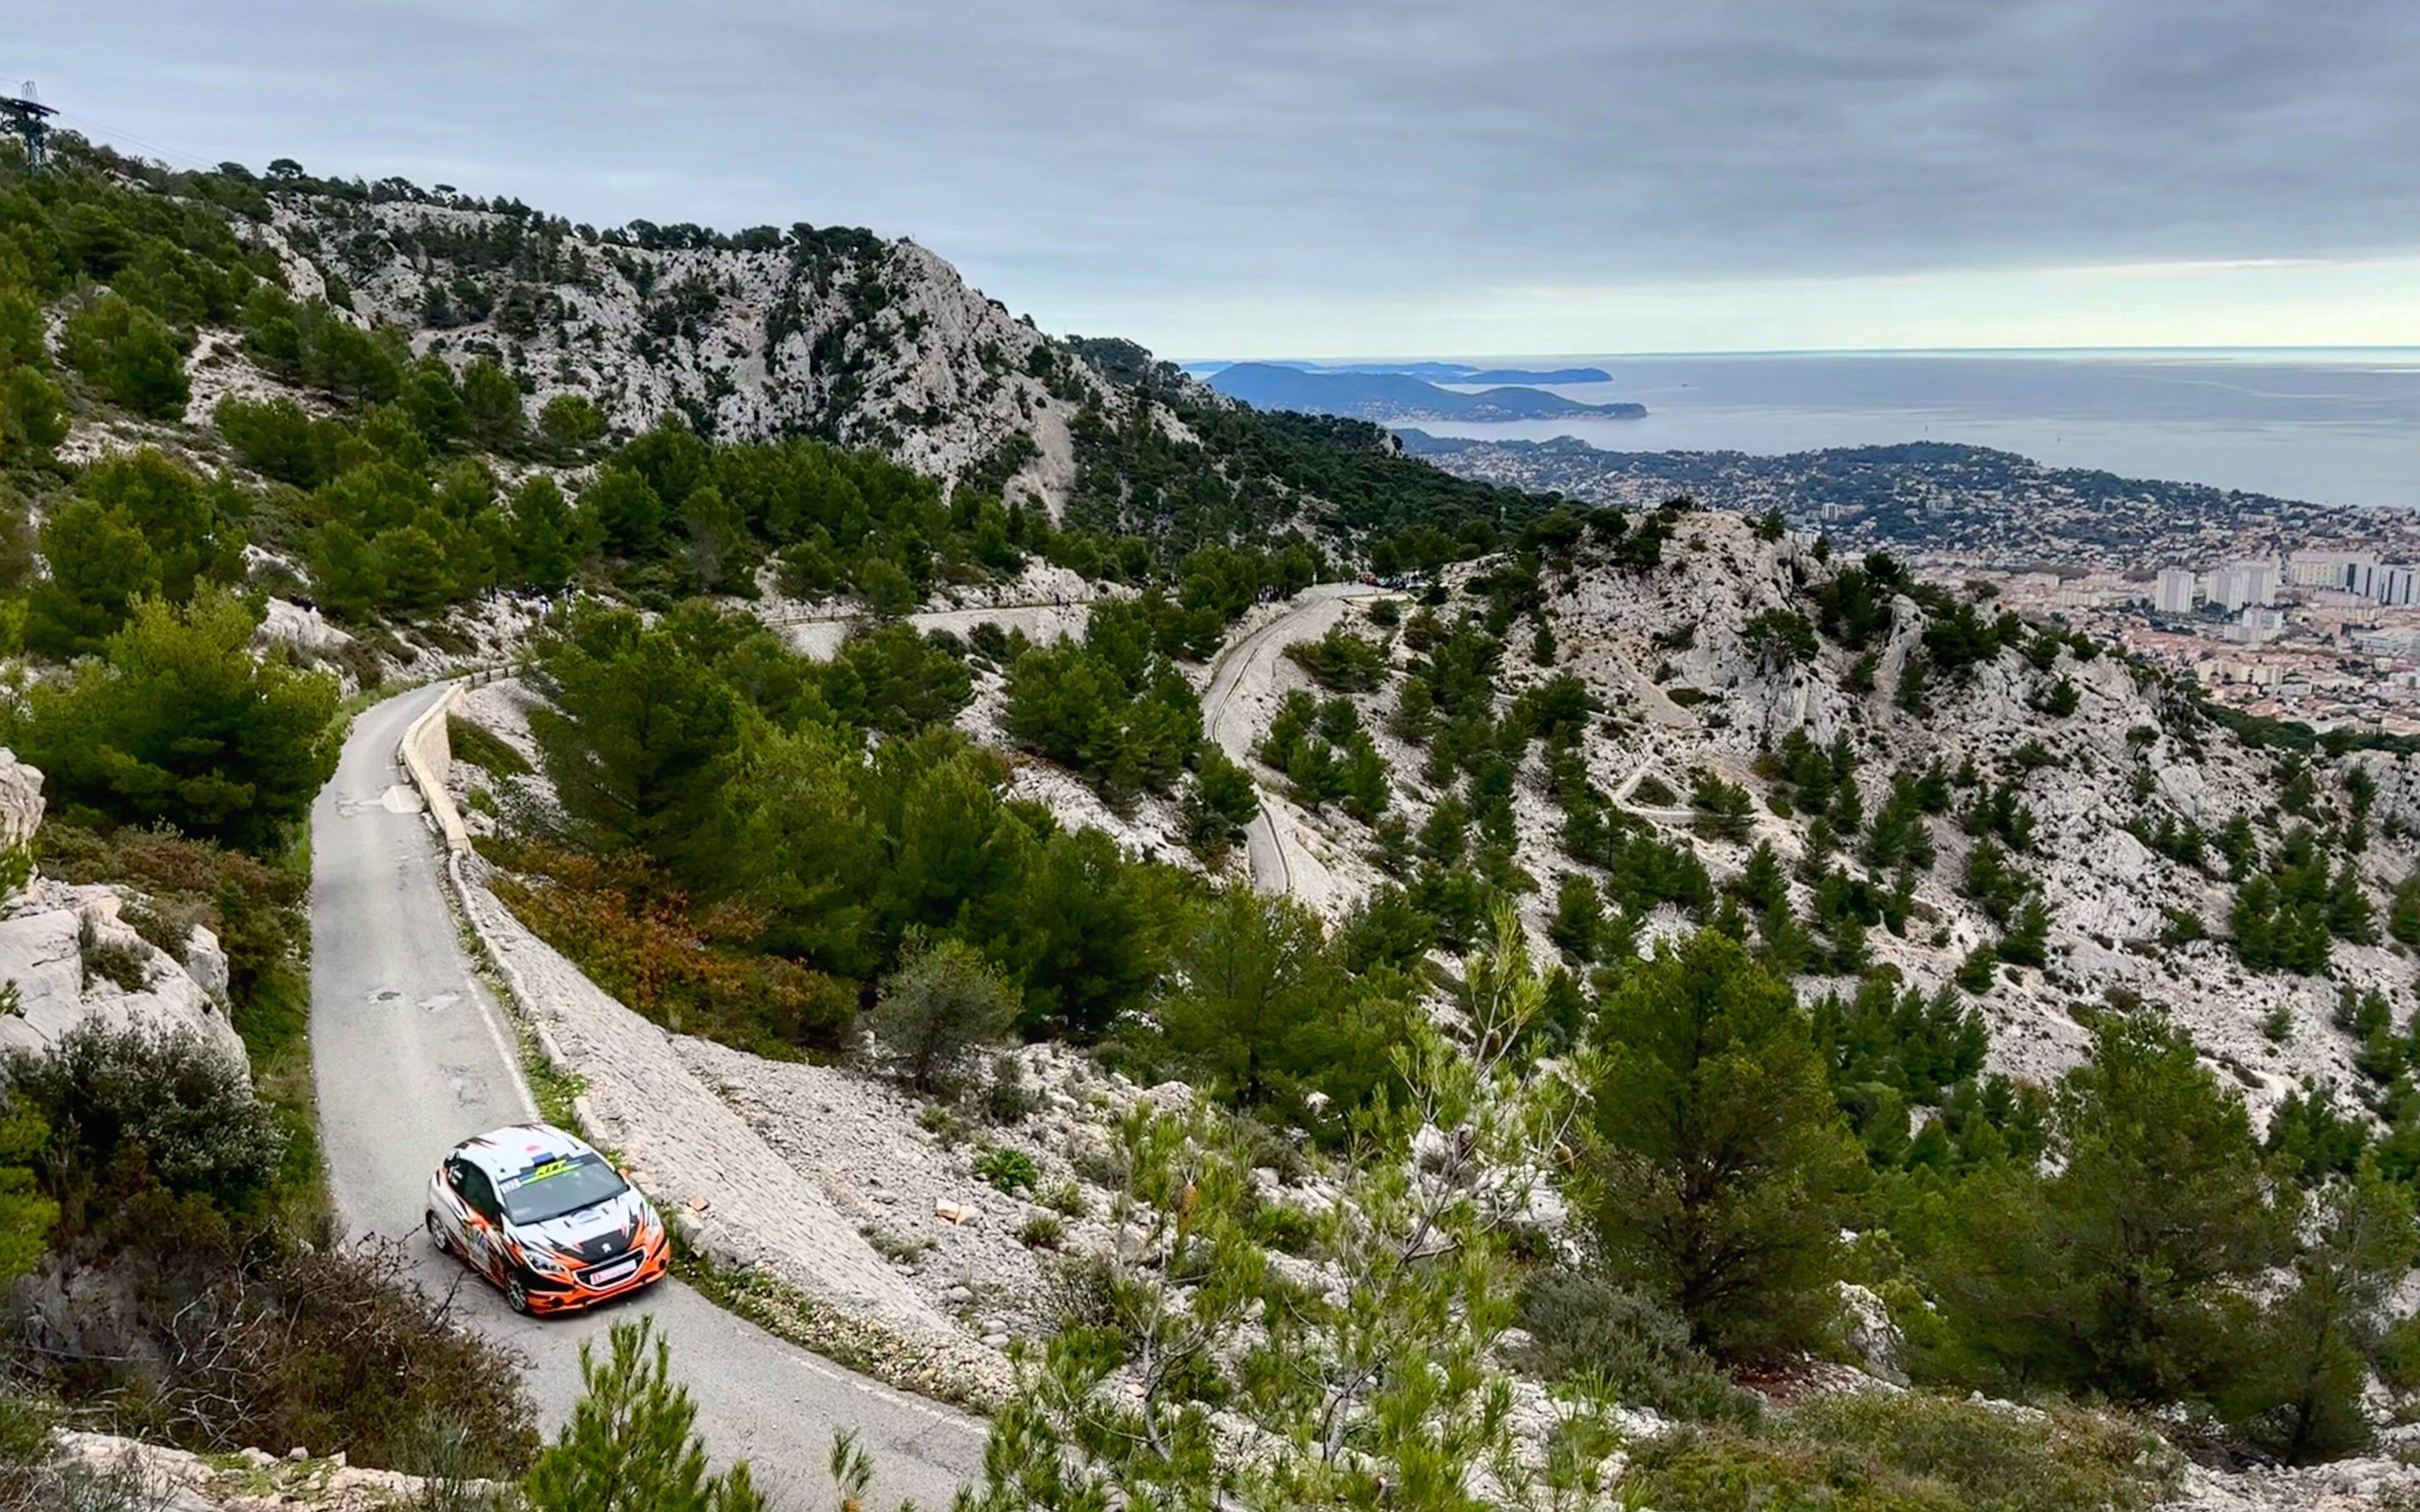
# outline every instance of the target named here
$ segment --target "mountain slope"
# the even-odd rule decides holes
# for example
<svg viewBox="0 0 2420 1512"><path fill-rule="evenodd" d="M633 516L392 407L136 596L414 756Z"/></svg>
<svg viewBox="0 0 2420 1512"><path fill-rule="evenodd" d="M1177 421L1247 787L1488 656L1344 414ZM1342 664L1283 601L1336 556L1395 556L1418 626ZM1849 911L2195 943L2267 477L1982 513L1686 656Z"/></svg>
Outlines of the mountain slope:
<svg viewBox="0 0 2420 1512"><path fill-rule="evenodd" d="M948 263L923 247L851 229L802 226L731 237L587 230L515 207L490 209L399 187L394 199L347 199L314 182L285 189L270 182L268 237L281 251L299 295L348 290L350 309L365 321L403 329L414 348L458 359L491 354L523 376L534 404L565 391L588 393L619 429L640 431L670 413L703 434L747 440L800 433L879 449L923 472L951 479L1018 456L1008 481L1051 503L1063 499L1073 470L1068 424L1079 404L1117 402L1082 364L966 284Z"/></svg>
<svg viewBox="0 0 2420 1512"><path fill-rule="evenodd" d="M1393 632L1360 614L1344 627L1389 645L1389 670L1375 687L1347 695L1392 770L1397 811L1417 837L1448 801L1468 820L1481 874L1492 843L1536 886L1522 906L1537 937L1569 946L1563 880L1582 876L1606 903L1628 892L1640 939L1720 920L1760 845L1770 845L1786 879L1791 938L1778 946L1749 899L1730 923L1796 969L1802 997L1854 993L1862 971L1885 967L1925 994L1946 989L1983 1012L1996 1069L2043 1081L2081 1058L2094 1014L2115 1000L2161 1003L2262 1107L2312 1081L2365 1088L2361 1039L2338 1026L2341 994L2400 995L2412 975L2411 950L2382 933L2397 890L2420 858L2420 766L2394 747L2331 756L2253 745L2203 714L2187 689L2084 641L2032 628L1876 564L1824 556L1805 537L1769 538L1743 516L1711 512L1641 516L1626 535L1533 539L1540 554L1452 569L1473 638L1499 648L1487 717L1518 730L1546 689L1584 692L1591 716L1515 759L1495 842L1481 795L1505 743L1456 730L1444 714L1406 717L1406 687L1433 681L1453 627L1453 600ZM2323 876L2351 879L2371 921L2368 941L2337 936L2308 972L2247 964L2229 937L2243 879L2275 865L2307 835ZM1388 838L1326 803L1308 821L1323 841L1331 910L1344 918L1403 880L1446 870L1388 856ZM1955 985L1981 949L2004 949L2017 905L1977 896L1969 866L1987 846L2047 911L2041 963L2016 964L2017 949ZM1591 837L1609 825L1696 856L1714 889L1695 899L1637 892L1632 852ZM1944 784L1931 812L1892 813L1894 788L1933 773ZM2220 833L2241 816L2256 847L2242 877L2219 857ZM1286 662L1275 685L1326 697L1310 670ZM1740 789L1741 810L1723 810L1714 782ZM1648 563L1638 538L1668 530ZM1930 857L1904 860L1912 832ZM1597 947L1566 953L1584 969Z"/></svg>

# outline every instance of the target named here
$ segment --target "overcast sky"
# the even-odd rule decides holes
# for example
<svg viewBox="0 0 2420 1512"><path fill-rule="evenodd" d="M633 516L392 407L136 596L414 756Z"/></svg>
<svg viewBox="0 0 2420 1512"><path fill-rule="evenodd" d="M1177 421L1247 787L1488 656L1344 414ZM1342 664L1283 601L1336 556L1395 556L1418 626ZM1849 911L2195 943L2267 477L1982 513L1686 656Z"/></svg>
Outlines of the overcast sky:
<svg viewBox="0 0 2420 1512"><path fill-rule="evenodd" d="M1494 354L1961 346L2420 344L2420 0L15 0L0 41L0 78L33 77L68 127L185 165L294 156L317 173L443 181L595 223L859 224L934 246L992 294L1052 330L1130 335L1171 356Z"/></svg>

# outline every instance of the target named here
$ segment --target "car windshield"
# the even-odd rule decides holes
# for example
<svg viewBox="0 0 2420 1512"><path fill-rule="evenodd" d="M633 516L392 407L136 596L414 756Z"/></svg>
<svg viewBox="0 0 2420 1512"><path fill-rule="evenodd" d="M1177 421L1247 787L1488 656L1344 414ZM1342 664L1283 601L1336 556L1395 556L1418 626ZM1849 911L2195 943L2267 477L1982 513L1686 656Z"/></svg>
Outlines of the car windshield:
<svg viewBox="0 0 2420 1512"><path fill-rule="evenodd" d="M542 1163L501 1182L501 1196L507 1218L514 1224L540 1224L613 1197L625 1190L626 1183L609 1164L595 1154L582 1154Z"/></svg>

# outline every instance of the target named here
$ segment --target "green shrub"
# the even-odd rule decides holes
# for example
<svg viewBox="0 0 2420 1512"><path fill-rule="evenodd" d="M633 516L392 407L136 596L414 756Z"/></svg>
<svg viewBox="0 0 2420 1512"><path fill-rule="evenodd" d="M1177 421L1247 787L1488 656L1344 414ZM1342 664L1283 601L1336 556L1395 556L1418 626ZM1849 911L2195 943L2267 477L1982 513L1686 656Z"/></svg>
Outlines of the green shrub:
<svg viewBox="0 0 2420 1512"><path fill-rule="evenodd" d="M1065 1217L1079 1218L1086 1215L1091 1206L1080 1183L1071 1179L1061 1180L1038 1192L1035 1201Z"/></svg>
<svg viewBox="0 0 2420 1512"><path fill-rule="evenodd" d="M1020 1191L1032 1193L1038 1183L1039 1172L1032 1159L1020 1151L997 1147L985 1149L976 1156L972 1166L973 1174L1003 1194L1013 1195Z"/></svg>
<svg viewBox="0 0 2420 1512"><path fill-rule="evenodd" d="M43 1053L12 1049L0 1067L10 1088L55 1132L39 1166L45 1184L66 1206L71 1231L92 1215L85 1208L124 1186L129 1166L178 1196L201 1197L228 1211L249 1211L267 1193L279 1167L287 1137L273 1112L255 1096L247 1066L194 1035L153 1027L114 1028L89 1018L70 1028Z"/></svg>
<svg viewBox="0 0 2420 1512"><path fill-rule="evenodd" d="M985 1097L985 1111L993 1123L1009 1125L1020 1122L1042 1107L1043 1095L1026 1082L1022 1063L1013 1055L1002 1054L994 1057L991 1076Z"/></svg>
<svg viewBox="0 0 2420 1512"><path fill-rule="evenodd" d="M1678 804L1678 795L1666 783L1652 773L1641 779L1632 789L1630 801L1640 806L1657 808L1668 808Z"/></svg>
<svg viewBox="0 0 2420 1512"><path fill-rule="evenodd" d="M481 725L457 716L448 718L448 735L453 758L498 777L522 776L532 771L532 764L510 746Z"/></svg>
<svg viewBox="0 0 2420 1512"><path fill-rule="evenodd" d="M1582 1382L1623 1404L1646 1408L1683 1421L1756 1422L1762 1399L1735 1386L1711 1359L1692 1345L1686 1319L1643 1293L1590 1274L1559 1268L1541 1271L1529 1278L1520 1296L1520 1326L1531 1335L1525 1365L1553 1380Z"/></svg>
<svg viewBox="0 0 2420 1512"><path fill-rule="evenodd" d="M1247 1236L1265 1247L1295 1256L1306 1255L1318 1241L1319 1222L1314 1215L1289 1203L1266 1202L1254 1209L1247 1226Z"/></svg>
<svg viewBox="0 0 2420 1512"><path fill-rule="evenodd" d="M139 946L117 939L101 940L93 918L85 918L79 922L78 946L83 988L88 992L97 980L107 980L128 994L142 992L149 981L148 958Z"/></svg>
<svg viewBox="0 0 2420 1512"><path fill-rule="evenodd" d="M887 980L866 1025L869 1032L892 1057L901 1074L913 1086L928 1093L954 1085L964 1064L982 1047L1005 1038L1016 1022L1020 999L1004 974L967 943L954 939L929 941L920 934L911 936L904 948L901 967Z"/></svg>
<svg viewBox="0 0 2420 1512"><path fill-rule="evenodd" d="M1020 1227L1017 1233L1018 1241L1029 1248L1057 1250L1063 1244L1066 1232L1064 1220L1056 1214L1047 1212L1032 1215Z"/></svg>
<svg viewBox="0 0 2420 1512"><path fill-rule="evenodd" d="M1759 1430L1716 1427L1691 1429L1637 1444L1618 1488L1627 1504L1730 1512L1820 1508L1826 1512L2125 1512L2153 1505L2176 1476L2176 1458L2153 1434L2116 1420L2063 1408L2041 1412L1910 1393L1819 1396Z"/></svg>

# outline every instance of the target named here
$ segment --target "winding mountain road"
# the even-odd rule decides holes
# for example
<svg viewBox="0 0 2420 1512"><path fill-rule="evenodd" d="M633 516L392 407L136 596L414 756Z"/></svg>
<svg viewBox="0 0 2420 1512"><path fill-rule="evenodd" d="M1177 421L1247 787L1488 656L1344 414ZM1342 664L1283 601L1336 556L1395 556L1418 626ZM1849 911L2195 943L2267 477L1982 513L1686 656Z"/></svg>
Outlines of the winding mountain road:
<svg viewBox="0 0 2420 1512"><path fill-rule="evenodd" d="M1255 734L1268 726L1262 706L1273 702L1275 662L1292 642L1320 636L1338 620L1349 600L1378 595L1384 591L1356 582L1315 584L1293 600L1281 613L1223 648L1215 659L1201 701L1205 733L1230 758L1249 769L1256 764ZM1297 806L1264 784L1260 811L1246 827L1247 856L1255 887L1263 893L1324 896L1327 889L1327 870L1310 847L1309 828Z"/></svg>
<svg viewBox="0 0 2420 1512"><path fill-rule="evenodd" d="M361 714L312 812L312 1054L330 1188L348 1233L403 1239L420 1282L437 1293L458 1284L459 1314L468 1324L525 1356L527 1383L549 1430L564 1420L580 1392L579 1349L621 1319L651 1315L672 1342L675 1369L699 1406L698 1426L719 1460L749 1458L760 1483L791 1505L823 1505L830 1498L823 1467L833 1430L855 1427L878 1464L875 1503L946 1506L957 1486L979 1472L985 1425L978 1419L904 1395L782 1341L730 1315L676 1281L584 1317L539 1321L512 1315L497 1293L431 1248L420 1231L427 1179L441 1155L468 1134L536 1117L509 1027L472 968L441 878L442 860L396 753L405 728L443 691L437 686L396 696Z"/></svg>

